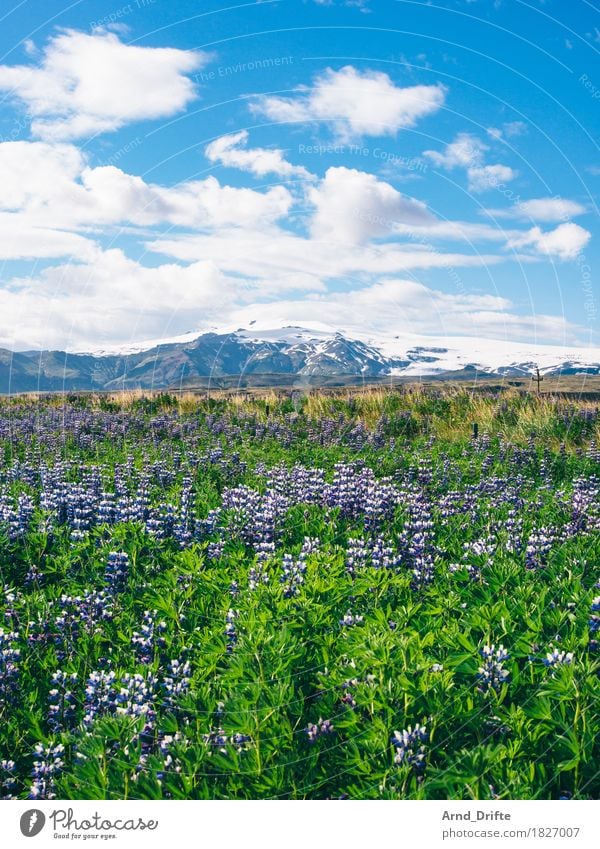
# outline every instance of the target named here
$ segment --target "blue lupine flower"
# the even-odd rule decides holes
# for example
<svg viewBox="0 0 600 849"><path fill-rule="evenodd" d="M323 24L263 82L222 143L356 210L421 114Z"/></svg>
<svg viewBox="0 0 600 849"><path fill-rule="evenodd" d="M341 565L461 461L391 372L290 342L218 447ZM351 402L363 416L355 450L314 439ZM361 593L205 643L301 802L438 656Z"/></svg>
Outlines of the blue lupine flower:
<svg viewBox="0 0 600 849"><path fill-rule="evenodd" d="M420 777L425 772L427 760L426 748L424 745L428 738L426 726L416 724L413 730L412 725L401 731L395 731L392 736L392 744L395 749L395 763L399 765L409 765Z"/></svg>
<svg viewBox="0 0 600 849"><path fill-rule="evenodd" d="M503 665L509 656L505 648L501 644L497 650L493 643L492 645L486 645L479 651L482 657L484 662L479 668L477 676L477 688L480 692L487 693L492 690L498 692L504 683L508 681L509 673Z"/></svg>

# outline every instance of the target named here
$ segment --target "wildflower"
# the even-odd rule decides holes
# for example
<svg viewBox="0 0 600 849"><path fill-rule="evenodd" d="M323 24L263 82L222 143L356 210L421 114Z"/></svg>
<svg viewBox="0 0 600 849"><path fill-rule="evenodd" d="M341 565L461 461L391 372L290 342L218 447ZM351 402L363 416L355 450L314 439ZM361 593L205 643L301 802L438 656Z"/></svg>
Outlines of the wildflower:
<svg viewBox="0 0 600 849"><path fill-rule="evenodd" d="M110 591L114 593L121 591L125 588L129 573L129 559L127 554L123 552L110 552L108 556L105 571L105 580Z"/></svg>
<svg viewBox="0 0 600 849"><path fill-rule="evenodd" d="M56 798L55 785L55 780L64 767L63 756L66 748L61 744L45 746L37 743L34 750L36 758L33 764L32 775L33 779L28 798L33 799L51 799Z"/></svg>
<svg viewBox="0 0 600 849"><path fill-rule="evenodd" d="M162 635L166 630L166 623L163 621L156 622L155 618L158 612L157 610L150 611L146 610L143 616L143 621L139 632L134 632L132 636L131 642L138 657L142 663L151 663L154 658L156 651L165 647L165 640Z"/></svg>
<svg viewBox="0 0 600 849"><path fill-rule="evenodd" d="M552 647L552 651L548 652L546 656L543 660L544 665L549 668L555 668L562 665L570 665L573 661L573 653L571 652L559 651L556 647Z"/></svg>
<svg viewBox="0 0 600 849"><path fill-rule="evenodd" d="M0 628L0 708L3 702L7 704L13 700L16 694L16 690L19 672L19 662L21 655L20 649L16 647L16 641L19 635L15 632L6 631Z"/></svg>
<svg viewBox="0 0 600 849"><path fill-rule="evenodd" d="M338 623L343 627L352 627L363 623L364 619L363 615L356 615L348 611Z"/></svg>
<svg viewBox="0 0 600 849"><path fill-rule="evenodd" d="M334 729L334 726L331 720L324 720L320 718L317 723L309 723L306 730L309 743L314 743L319 737L328 735L333 733Z"/></svg>
<svg viewBox="0 0 600 849"><path fill-rule="evenodd" d="M230 742L236 749L240 754L251 740L251 736L241 733L237 732L230 736Z"/></svg>
<svg viewBox="0 0 600 849"><path fill-rule="evenodd" d="M177 700L189 690L190 684L190 672L191 670L189 661L183 662L177 659L174 659L169 662L168 673L163 680L162 687L164 691L163 706L169 710L175 710L176 706Z"/></svg>
<svg viewBox="0 0 600 849"><path fill-rule="evenodd" d="M364 539L349 538L346 550L345 562L347 574L353 575L359 570L363 568L367 563L369 555L369 550Z"/></svg>
<svg viewBox="0 0 600 849"><path fill-rule="evenodd" d="M359 683L358 678L346 679L341 685L342 693L341 702L349 707L353 708L356 706L356 702L353 696L352 692Z"/></svg>
<svg viewBox="0 0 600 849"><path fill-rule="evenodd" d="M426 748L423 744L427 741L428 737L426 727L416 723L414 729L410 726L400 732L396 730L392 736L392 744L396 750L394 762L399 765L407 765L411 767L418 776L422 776L426 768Z"/></svg>
<svg viewBox="0 0 600 849"><path fill-rule="evenodd" d="M509 655L505 648L501 645L496 649L494 644L490 645L485 645L480 652L483 658L483 664L479 668L477 676L478 683L477 688L480 692L487 693L492 689L498 692L509 677L509 672L504 668L503 663L507 660Z"/></svg>
<svg viewBox="0 0 600 849"><path fill-rule="evenodd" d="M116 673L112 670L108 672L100 671L95 671L90 674L85 691L84 712L83 724L88 730L91 726L96 718L112 711L114 702L114 689L116 678Z"/></svg>
<svg viewBox="0 0 600 849"><path fill-rule="evenodd" d="M16 789L17 784L16 769L15 761L8 759L4 759L0 761L0 788L2 791L1 799L6 800L14 799L16 797L13 794Z"/></svg>
<svg viewBox="0 0 600 849"><path fill-rule="evenodd" d="M75 720L76 702L75 696L69 687L76 684L78 679L77 673L68 674L58 669L52 676L53 687L49 692L48 697L49 701L48 722L50 729L54 732L65 730L73 725Z"/></svg>
<svg viewBox="0 0 600 849"><path fill-rule="evenodd" d="M228 734L227 736L221 727L215 731L211 731L207 734L203 735L204 742L206 743L209 748L225 753L227 752L227 745L229 741Z"/></svg>
<svg viewBox="0 0 600 849"><path fill-rule="evenodd" d="M237 642L237 632L235 626L235 621L240 612L233 609L229 609L226 616L225 634L227 643L227 652L231 654Z"/></svg>

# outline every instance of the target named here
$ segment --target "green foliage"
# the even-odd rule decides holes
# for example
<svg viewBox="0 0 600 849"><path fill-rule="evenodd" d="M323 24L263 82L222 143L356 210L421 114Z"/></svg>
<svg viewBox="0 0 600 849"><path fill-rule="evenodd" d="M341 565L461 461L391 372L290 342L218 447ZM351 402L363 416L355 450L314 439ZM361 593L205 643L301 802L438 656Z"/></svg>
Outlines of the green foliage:
<svg viewBox="0 0 600 849"><path fill-rule="evenodd" d="M588 618L600 561L600 535L573 535L555 547L544 569L530 570L508 544L508 507L490 496L473 519L460 513L444 521L440 507L432 510L437 554L433 584L416 590L407 571L365 567L350 575L344 564L348 539L365 537L364 524L312 504L294 506L287 515L276 554L265 566L269 581L250 592L247 587L254 556L247 545L232 535L221 558L209 558L205 541L181 551L172 540L155 540L137 523L100 526L74 544L66 528L32 532L20 541L0 537L0 610L5 630L18 629L23 643L16 700L0 700L0 758L14 759L19 777L17 796L27 797L34 744L63 742L67 752L56 790L60 799L338 798L545 799L568 793L582 799L600 795L598 724L599 663L589 645ZM507 477L518 446L491 434L487 452L478 451L467 438L471 421L482 419L465 392L452 397L389 395L381 405L383 445L309 439L310 403L302 400L302 414L294 419L296 440L287 445L268 433L259 441L243 432L248 413L212 397L192 411L195 418L230 412L240 435L221 440L226 457L235 452L234 468L210 464L198 470L193 481L195 503L200 519L216 506L226 485L265 486L257 465L321 466L330 480L335 463L361 459L381 476L409 472L417 479L420 461L428 462L434 486L444 478L447 490L466 486L490 476ZM521 462L530 476L524 490L524 533L539 526L561 526L570 518L555 491L568 491L577 476L598 472L593 457L570 450L591 440L595 424L576 413L535 421L536 431L568 443L569 451L545 451L541 440ZM94 669L162 677L172 659L189 660L192 683L175 708L158 706L149 741L144 739L144 720L125 716L101 717L84 730L85 681ZM112 550L125 551L131 564L126 586L115 601L114 616L62 643L38 640L36 629L62 595L81 597L87 589L102 589L107 555ZM83 465L170 460L181 448L181 438L156 428L152 459L131 440L65 441L64 454ZM48 724L48 696L56 669L78 674L76 717L72 727L54 734ZM427 767L422 777L405 764L395 764L391 734L419 723L427 725ZM509 649L508 680L496 691L480 692L476 686L481 646L493 643ZM298 556L304 537L319 537L319 551L308 556L305 577L297 595L286 598L280 580L282 551ZM164 641L144 664L131 646L148 609L164 623ZM538 402L520 397L505 407L496 404L488 419L492 432L520 426ZM470 555L469 563L479 570L476 580L449 567L462 559L465 545L488 534L498 543L493 556ZM366 401L334 399L327 413L345 417L348 434L366 412ZM131 413L147 418L176 407L176 399L162 395L135 401ZM574 655L573 663L551 671L540 661L553 643ZM271 419L290 422L297 408L289 399L269 402ZM397 542L407 519L401 504L384 533ZM333 732L310 742L306 728L322 719L332 720ZM467 426L428 444L431 433L459 417ZM235 608L237 640L231 651L224 631L228 609ZM24 456L19 440L1 447L6 461ZM342 627L339 622L349 610L364 617L356 627ZM161 495L173 499L182 479L179 472ZM266 418L266 403L258 401L250 413L256 421ZM39 565L44 580L27 583L32 564ZM116 415L118 403L100 398L99 408ZM214 746L209 736L221 730L228 741ZM85 399L78 395L72 402L85 410ZM238 596L230 595L233 581L242 589ZM160 746L168 738L169 762ZM198 456L208 447L200 443L193 447Z"/></svg>

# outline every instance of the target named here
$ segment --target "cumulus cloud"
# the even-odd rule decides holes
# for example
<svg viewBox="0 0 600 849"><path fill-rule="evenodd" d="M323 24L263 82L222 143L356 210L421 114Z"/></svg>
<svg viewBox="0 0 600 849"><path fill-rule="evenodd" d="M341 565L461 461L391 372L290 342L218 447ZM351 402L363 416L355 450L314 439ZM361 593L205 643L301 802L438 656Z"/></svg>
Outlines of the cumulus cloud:
<svg viewBox="0 0 600 849"><path fill-rule="evenodd" d="M213 176L165 187L111 166L91 167L87 156L70 144L38 141L0 143L0 258L14 259L70 257L70 262L48 267L31 278L11 279L0 293L5 332L0 345L90 348L224 325L245 303L259 304L266 315L270 309L297 310L296 320L306 313L336 326L345 315L364 327L383 322L390 331L407 326L425 333L443 332L441 319L458 334L476 317L477 332L497 333L507 322L516 337L525 335L529 326L511 312L512 305L497 296L456 292L452 295L398 278L404 274L439 268L455 286L457 268L484 268L507 260L506 255L480 254L469 244L468 250L437 251L431 243L436 239L508 239L508 246L525 248L531 262L543 255L569 259L586 243L590 233L570 223L544 234L540 229L502 231L481 223L439 221L422 202L406 196L373 174L345 167L329 168L322 179L294 197L283 185L262 192L223 185ZM127 257L121 250L103 250L95 241L109 225L145 227L146 246L155 256L146 266ZM535 317L539 334L554 329L549 318ZM232 145L241 152L252 152L243 136ZM176 232L161 236L157 227L177 228ZM464 163L466 158L456 150L447 156Z"/></svg>
<svg viewBox="0 0 600 849"><path fill-rule="evenodd" d="M10 289L0 289L0 309L5 320L0 331L0 345L16 349L41 348L88 350L148 339L158 339L194 330L201 331L226 325L246 326L259 314L263 323L272 320L274 326L297 323L323 323L363 337L367 332L382 334L390 340L399 333L443 335L477 335L501 339L531 338L537 336L559 339L576 332L563 318L544 315L519 316L508 299L498 295L463 292L444 292L417 281L389 276L347 292L320 290L294 298L281 298L265 301L266 292L260 281L247 278L243 288L238 277L223 272L214 261L199 260L186 265L172 262L146 268L116 250L99 251L92 262L49 267L35 278L12 281ZM307 281L297 278L298 288L303 290Z"/></svg>
<svg viewBox="0 0 600 849"><path fill-rule="evenodd" d="M227 167L231 167L250 172L256 176L262 177L268 174L274 174L281 177L298 177L309 179L313 177L308 170L302 166L296 166L286 161L283 150L266 148L247 148L249 133L244 130L239 132L221 137L208 144L205 149L205 154L209 161L219 163Z"/></svg>
<svg viewBox="0 0 600 849"><path fill-rule="evenodd" d="M277 227L271 231L243 229L234 234L226 228L212 234L202 235L189 234L159 238L146 242L146 249L187 262L210 257L223 272L264 281L265 288L270 291L275 280L280 290L287 285L286 281L297 281L300 276L306 289L318 289L323 287L323 282L375 275L382 276L411 270L436 268L483 267L504 261L503 256L469 253L439 252L423 244L401 244L394 242L362 244L346 243L341 250L332 250L332 238L303 237Z"/></svg>
<svg viewBox="0 0 600 849"><path fill-rule="evenodd" d="M315 238L359 244L374 238L390 236L398 224L424 225L435 221L424 203L404 196L388 183L377 179L375 175L344 167L329 168L323 180L309 192L309 200L316 207L311 222L311 230Z"/></svg>
<svg viewBox="0 0 600 849"><path fill-rule="evenodd" d="M66 202L71 201L72 185L85 168L85 159L80 150L73 145L59 144L55 145L39 142L14 141L0 143L0 210L19 210L26 207L42 209L50 197L63 197Z"/></svg>
<svg viewBox="0 0 600 849"><path fill-rule="evenodd" d="M222 185L214 176L201 180L185 181L171 188L147 182L141 177L128 174L114 166L90 167L82 153L72 145L37 142L0 142L0 210L21 213L23 225L56 228L74 228L122 223L148 226L163 223L184 227L203 228L230 225L249 225L261 221L265 226L288 212L293 198L284 186L276 186L264 192Z"/></svg>
<svg viewBox="0 0 600 849"><path fill-rule="evenodd" d="M508 166L499 164L469 168L467 171L469 192L478 193L482 193L491 189L496 188L510 181L516 177L516 172Z"/></svg>
<svg viewBox="0 0 600 849"><path fill-rule="evenodd" d="M427 150L423 153L435 166L450 170L456 167L467 168L483 164L484 152L489 149L481 140L469 133L459 133L454 140L446 145L443 151Z"/></svg>
<svg viewBox="0 0 600 849"><path fill-rule="evenodd" d="M125 45L114 33L103 31L84 33L70 29L61 31L49 39L37 64L10 66L0 64L0 90L20 100L27 108L33 135L48 140L68 140L116 130L130 122L171 116L185 108L195 95L193 83L187 75L207 63L207 53L169 48L155 48Z"/></svg>
<svg viewBox="0 0 600 849"><path fill-rule="evenodd" d="M509 247L530 247L540 254L564 260L575 259L591 238L590 232L575 223L569 222L560 225L553 230L544 232L537 226L532 228L527 232L509 241Z"/></svg>
<svg viewBox="0 0 600 849"><path fill-rule="evenodd" d="M500 296L465 293L448 293L429 287L418 281L404 278L387 278L351 292L330 292L303 300L292 300L268 304L253 304L235 312L231 319L239 326L248 326L248 322L260 314L262 324L272 322L274 327L297 323L308 325L321 322L363 339L369 332L392 343L394 336L402 333L431 335L443 342L443 338L461 335L500 339L530 339L542 337L564 340L566 335L575 340L577 329L562 318L544 314L518 315L510 301Z"/></svg>
<svg viewBox="0 0 600 849"><path fill-rule="evenodd" d="M89 259L96 253L96 247L93 241L78 234L51 228L36 226L19 215L10 213L0 213L0 260L51 259L65 257L80 259Z"/></svg>
<svg viewBox="0 0 600 849"><path fill-rule="evenodd" d="M446 145L443 151L427 150L423 154L435 165L446 170L457 168L465 169L467 174L469 191L476 193L482 193L514 179L517 175L515 171L508 166L500 164L485 164L485 155L489 148L479 138L468 133L459 133L453 141Z"/></svg>
<svg viewBox="0 0 600 849"><path fill-rule="evenodd" d="M264 192L222 185L215 177L211 176L203 180L185 182L173 187L165 187L145 182L142 178L129 175L112 166L86 170L82 175L82 183L87 197L96 207L95 218L104 215L104 220L123 221L141 225L153 225L163 222L187 228L212 229L228 225L248 226L261 222L265 227L288 212L293 198L284 186L275 186Z"/></svg>
<svg viewBox="0 0 600 849"><path fill-rule="evenodd" d="M343 139L350 139L354 137L395 135L400 129L413 127L418 120L439 110L444 103L445 89L440 85L420 85L403 88L395 85L389 76L382 72L369 70L362 72L351 66L346 66L337 71L330 68L314 78L312 86L300 86L292 97L257 95L250 106L254 112L276 122L325 122L331 125L336 135Z"/></svg>
<svg viewBox="0 0 600 849"><path fill-rule="evenodd" d="M153 267L145 267L125 256L121 250L97 251L93 262L54 266L44 269L38 277L12 280L10 289L0 289L0 309L3 319L0 335L0 346L23 348L85 348L129 340L134 337L140 339L167 336L173 323L182 329L199 326L221 315L235 303L239 305L239 282L224 275L211 262L199 261L186 266L175 263L168 263Z"/></svg>

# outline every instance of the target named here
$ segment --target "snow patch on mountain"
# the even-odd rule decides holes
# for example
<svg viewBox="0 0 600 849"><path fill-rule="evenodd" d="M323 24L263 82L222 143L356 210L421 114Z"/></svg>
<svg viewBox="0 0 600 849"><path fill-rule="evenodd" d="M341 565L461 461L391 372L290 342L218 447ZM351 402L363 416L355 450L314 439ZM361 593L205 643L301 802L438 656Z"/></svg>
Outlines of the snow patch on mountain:
<svg viewBox="0 0 600 849"><path fill-rule="evenodd" d="M391 337L370 332L358 333L352 329L335 328L325 324L275 326L262 323L257 319L246 327L232 326L215 328L201 333L197 332L84 353L98 358L109 356L129 356L147 351L158 357L172 346L181 346L185 349L199 345L210 334L238 346L242 364L244 348L248 351L247 360L267 366L273 356L273 373L280 371L279 360L283 354L300 374L311 375L336 374L426 376L472 368L478 371L508 376L531 375L538 366L542 374L575 373L600 373L600 347L572 347L460 336L434 337L403 333Z"/></svg>

